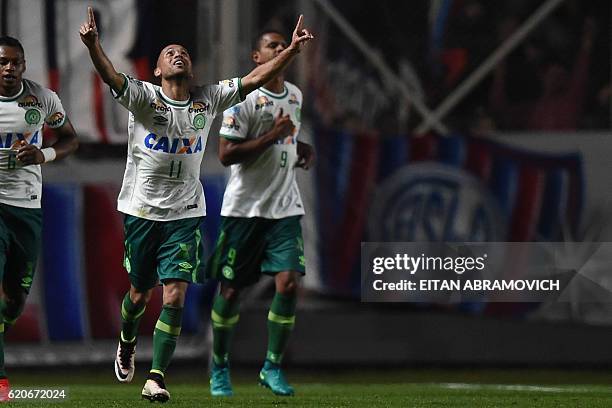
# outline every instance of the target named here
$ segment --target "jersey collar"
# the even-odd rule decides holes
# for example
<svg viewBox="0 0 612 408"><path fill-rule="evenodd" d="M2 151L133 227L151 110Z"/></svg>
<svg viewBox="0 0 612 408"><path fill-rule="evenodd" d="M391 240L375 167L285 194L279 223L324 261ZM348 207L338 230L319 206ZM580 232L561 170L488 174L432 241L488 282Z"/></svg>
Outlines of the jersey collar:
<svg viewBox="0 0 612 408"><path fill-rule="evenodd" d="M284 84L284 89L282 93L274 93L264 88L263 86L259 88L260 91L269 96L277 99L281 99L287 96L288 92L288 88Z"/></svg>
<svg viewBox="0 0 612 408"><path fill-rule="evenodd" d="M15 96L5 97L0 95L0 102L11 102L19 98L24 92L25 88L22 80L20 90Z"/></svg>
<svg viewBox="0 0 612 408"><path fill-rule="evenodd" d="M162 89L160 88L157 92L161 99L165 102L173 106L178 107L185 107L189 106L191 102L191 98L185 101L180 101L174 100L168 97L164 94Z"/></svg>

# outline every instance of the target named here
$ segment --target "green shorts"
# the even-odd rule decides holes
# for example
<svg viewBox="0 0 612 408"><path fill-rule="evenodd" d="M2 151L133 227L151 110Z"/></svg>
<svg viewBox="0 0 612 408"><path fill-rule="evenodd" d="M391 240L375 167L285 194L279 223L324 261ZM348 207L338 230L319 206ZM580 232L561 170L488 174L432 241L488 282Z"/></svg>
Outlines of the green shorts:
<svg viewBox="0 0 612 408"><path fill-rule="evenodd" d="M191 218L172 221L152 221L126 214L124 221L125 239L125 248L124 267L128 273L131 284L140 291L145 291L154 287L160 282L171 279L176 279L189 282L196 282L203 251L200 228L203 217Z"/></svg>
<svg viewBox="0 0 612 408"><path fill-rule="evenodd" d="M0 279L3 283L4 290L8 292L14 292L18 290L22 290L29 294L34 276L41 244L42 222L42 210L38 208L22 208L0 203Z"/></svg>
<svg viewBox="0 0 612 408"><path fill-rule="evenodd" d="M300 220L301 216L293 216L281 219L222 217L219 237L214 251L206 267L206 277L225 281L231 283L231 287L240 288L248 286L258 281L262 273L271 274L286 271L294 271L305 274L304 248Z"/></svg>

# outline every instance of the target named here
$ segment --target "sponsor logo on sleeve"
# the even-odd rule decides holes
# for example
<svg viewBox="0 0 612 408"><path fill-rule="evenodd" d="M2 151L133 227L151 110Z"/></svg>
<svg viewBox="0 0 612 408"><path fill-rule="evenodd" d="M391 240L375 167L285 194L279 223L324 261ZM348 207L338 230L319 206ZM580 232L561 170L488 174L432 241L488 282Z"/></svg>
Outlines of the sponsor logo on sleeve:
<svg viewBox="0 0 612 408"><path fill-rule="evenodd" d="M128 75L126 75L127 79L132 82L134 82L137 86L142 87L144 87L143 82L140 80Z"/></svg>
<svg viewBox="0 0 612 408"><path fill-rule="evenodd" d="M55 113L48 117L46 121L47 125L54 127L59 125L63 122L64 118L65 115L61 112L55 112Z"/></svg>
<svg viewBox="0 0 612 408"><path fill-rule="evenodd" d="M232 116L228 116L224 118L222 123L222 127L226 129L230 129L239 130L241 126L237 124L235 118Z"/></svg>
<svg viewBox="0 0 612 408"><path fill-rule="evenodd" d="M292 104L296 104L296 105L300 103L296 95L297 94L291 93L288 99L288 103L291 105Z"/></svg>
<svg viewBox="0 0 612 408"><path fill-rule="evenodd" d="M220 82L220 85L230 87L228 88L233 88L235 85L234 80L232 79L228 79Z"/></svg>

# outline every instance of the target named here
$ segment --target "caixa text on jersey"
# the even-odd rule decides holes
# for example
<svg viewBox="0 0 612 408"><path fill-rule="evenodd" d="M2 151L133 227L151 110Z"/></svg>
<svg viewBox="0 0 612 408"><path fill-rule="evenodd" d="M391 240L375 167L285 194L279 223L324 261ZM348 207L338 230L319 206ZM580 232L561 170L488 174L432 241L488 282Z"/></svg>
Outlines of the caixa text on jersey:
<svg viewBox="0 0 612 408"><path fill-rule="evenodd" d="M144 139L144 144L146 148L151 150L174 154L193 154L202 151L202 142L200 136L195 136L188 138L174 138L170 139L166 136L159 137L153 133L149 133Z"/></svg>

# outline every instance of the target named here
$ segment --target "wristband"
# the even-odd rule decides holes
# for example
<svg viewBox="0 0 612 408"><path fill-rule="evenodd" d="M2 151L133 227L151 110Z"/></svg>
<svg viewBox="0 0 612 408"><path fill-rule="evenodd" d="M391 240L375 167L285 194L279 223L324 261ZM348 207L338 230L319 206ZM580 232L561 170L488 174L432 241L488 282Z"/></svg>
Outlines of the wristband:
<svg viewBox="0 0 612 408"><path fill-rule="evenodd" d="M54 148L52 147L48 147L46 148L41 149L41 151L44 157L44 163L50 162L56 159L56 152Z"/></svg>

